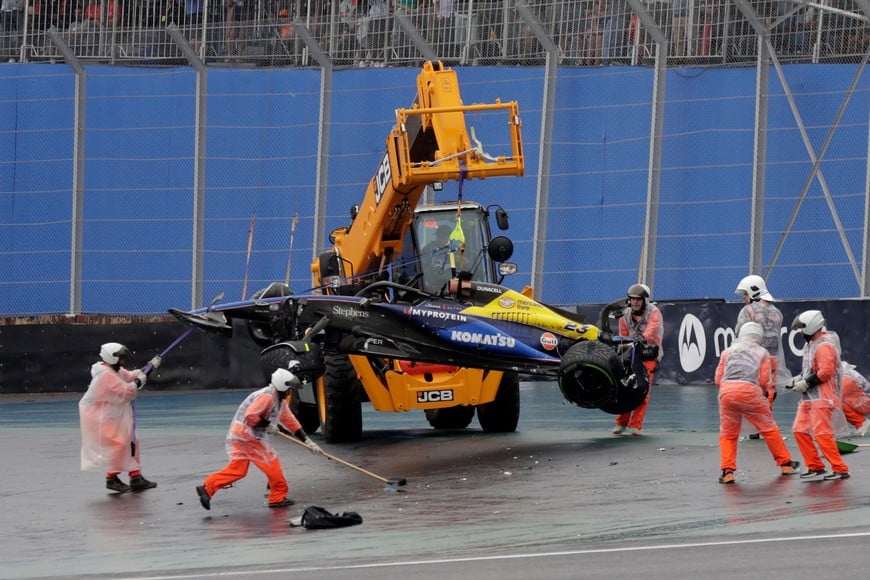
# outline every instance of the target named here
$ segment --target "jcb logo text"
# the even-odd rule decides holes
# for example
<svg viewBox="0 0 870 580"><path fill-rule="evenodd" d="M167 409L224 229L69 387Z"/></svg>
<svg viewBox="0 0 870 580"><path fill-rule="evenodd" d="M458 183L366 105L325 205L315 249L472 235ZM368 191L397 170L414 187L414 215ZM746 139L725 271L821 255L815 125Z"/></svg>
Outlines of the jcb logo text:
<svg viewBox="0 0 870 580"><path fill-rule="evenodd" d="M435 402L454 401L454 395L453 390L441 390L439 391L422 391L417 393L417 401L420 403Z"/></svg>

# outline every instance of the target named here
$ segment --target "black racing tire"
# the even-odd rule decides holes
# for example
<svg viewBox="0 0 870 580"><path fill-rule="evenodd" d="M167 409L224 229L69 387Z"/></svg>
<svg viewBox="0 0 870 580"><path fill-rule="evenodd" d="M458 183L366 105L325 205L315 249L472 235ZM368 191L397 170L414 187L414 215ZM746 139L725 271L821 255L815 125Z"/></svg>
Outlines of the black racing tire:
<svg viewBox="0 0 870 580"><path fill-rule="evenodd" d="M513 432L517 430L520 412L520 399L519 378L517 374L505 372L501 380L495 400L489 403L482 404L477 406L477 413L478 421L484 432L499 433Z"/></svg>
<svg viewBox="0 0 870 580"><path fill-rule="evenodd" d="M325 372L322 352L319 345L315 343L306 343L302 341L288 341L271 345L261 352L261 361L267 381L276 368L288 368L291 361L298 361L298 365L294 367L293 371L302 381L312 381Z"/></svg>
<svg viewBox="0 0 870 580"><path fill-rule="evenodd" d="M598 341L583 341L571 346L562 358L559 371L558 382L563 395L569 401L583 408L599 409L612 414L620 414L633 410L642 402L648 391L648 381L640 356L631 357L631 349L620 355L614 346ZM629 366L629 360L635 360L634 369Z"/></svg>
<svg viewBox="0 0 870 580"><path fill-rule="evenodd" d="M471 422L475 414L475 408L472 406L457 406L445 408L425 410L425 415L428 422L434 429L465 429Z"/></svg>
<svg viewBox="0 0 870 580"><path fill-rule="evenodd" d="M630 380L621 381L617 386L617 393L615 399L601 406L600 409L605 412L616 415L629 412L637 408L645 399L649 392L649 376L646 368L643 364L639 346L634 346L638 351L634 357L628 357L623 361ZM629 366L632 358L635 362L634 369Z"/></svg>
<svg viewBox="0 0 870 580"><path fill-rule="evenodd" d="M327 442L334 443L358 441L362 434L362 401L361 397L362 387L349 357L343 353L324 356L326 373L316 381L316 396L322 433Z"/></svg>
<svg viewBox="0 0 870 580"><path fill-rule="evenodd" d="M261 362L266 381L270 382L272 373L278 368L287 368L290 361L298 359L298 354L289 346L279 345L261 353ZM316 432L320 426L320 418L316 404L302 402L295 393L290 396L289 403L290 409L300 422L304 431L311 433ZM312 390L315 385L311 385Z"/></svg>
<svg viewBox="0 0 870 580"><path fill-rule="evenodd" d="M260 358L265 380L267 382L271 381L271 375L279 368L287 369L290 362L295 359L295 352L289 347L277 347L261 352Z"/></svg>

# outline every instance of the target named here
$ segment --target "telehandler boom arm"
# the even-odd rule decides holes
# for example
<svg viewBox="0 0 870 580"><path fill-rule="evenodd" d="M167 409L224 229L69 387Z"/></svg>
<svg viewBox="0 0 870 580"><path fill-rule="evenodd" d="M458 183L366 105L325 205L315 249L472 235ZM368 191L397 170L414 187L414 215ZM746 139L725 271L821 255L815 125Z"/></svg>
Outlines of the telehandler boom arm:
<svg viewBox="0 0 870 580"><path fill-rule="evenodd" d="M331 234L332 249L320 255L312 265L314 286L325 286L325 292L332 292L352 281L355 289L380 279L388 263L401 252L403 238L426 186L438 181L476 179L494 176L523 175L524 169L520 119L516 102L463 105L455 71L444 68L440 62L426 62L417 79L417 98L410 109L396 109L396 122L386 140L386 152L367 188L363 202L355 213L350 226L336 229ZM472 127L470 135L466 125L466 112L504 111L511 154L492 156L486 154Z"/></svg>

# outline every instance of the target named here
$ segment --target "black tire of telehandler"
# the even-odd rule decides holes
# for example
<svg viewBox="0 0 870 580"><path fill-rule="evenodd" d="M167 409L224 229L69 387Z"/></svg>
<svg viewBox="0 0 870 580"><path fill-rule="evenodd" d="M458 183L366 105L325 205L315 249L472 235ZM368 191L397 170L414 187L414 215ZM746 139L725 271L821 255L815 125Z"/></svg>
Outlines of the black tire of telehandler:
<svg viewBox="0 0 870 580"><path fill-rule="evenodd" d="M317 400L322 432L327 442L333 443L358 441L362 434L362 401L361 396L362 388L353 365L347 355L343 354L325 355L326 372L317 382Z"/></svg>
<svg viewBox="0 0 870 580"><path fill-rule="evenodd" d="M436 429L464 429L469 426L475 414L475 407L471 406L457 406L453 407L426 410L425 415L430 426Z"/></svg>
<svg viewBox="0 0 870 580"><path fill-rule="evenodd" d="M302 427L306 433L314 433L320 428L320 418L316 403L303 403L298 396L290 395L289 406L291 411L301 423ZM288 346L283 348L274 348L261 353L261 361L267 382L271 380L271 374L278 368L287 368L289 362L297 358L296 352ZM313 384L307 388L316 389Z"/></svg>
<svg viewBox="0 0 870 580"><path fill-rule="evenodd" d="M502 377L496 397L492 402L483 404L477 406L477 413L478 421L484 432L499 433L512 432L516 431L520 414L520 401L519 378L517 374L505 372Z"/></svg>
<svg viewBox="0 0 870 580"><path fill-rule="evenodd" d="M298 397L291 397L289 405L290 410L299 421L304 431L308 434L316 432L320 427L320 418L318 408L316 403L307 403L300 401ZM312 385L312 389L315 387Z"/></svg>

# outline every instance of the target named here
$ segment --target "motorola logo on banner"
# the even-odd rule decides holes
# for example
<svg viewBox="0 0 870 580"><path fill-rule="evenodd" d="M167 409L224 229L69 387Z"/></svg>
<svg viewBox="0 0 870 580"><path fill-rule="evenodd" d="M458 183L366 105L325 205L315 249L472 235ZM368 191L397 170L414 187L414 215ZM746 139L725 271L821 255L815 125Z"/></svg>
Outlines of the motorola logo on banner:
<svg viewBox="0 0 870 580"><path fill-rule="evenodd" d="M679 353L680 363L684 372L690 373L699 369L703 363L705 358L707 341L705 331L702 323L697 317L691 314L686 314L681 323L678 336Z"/></svg>

